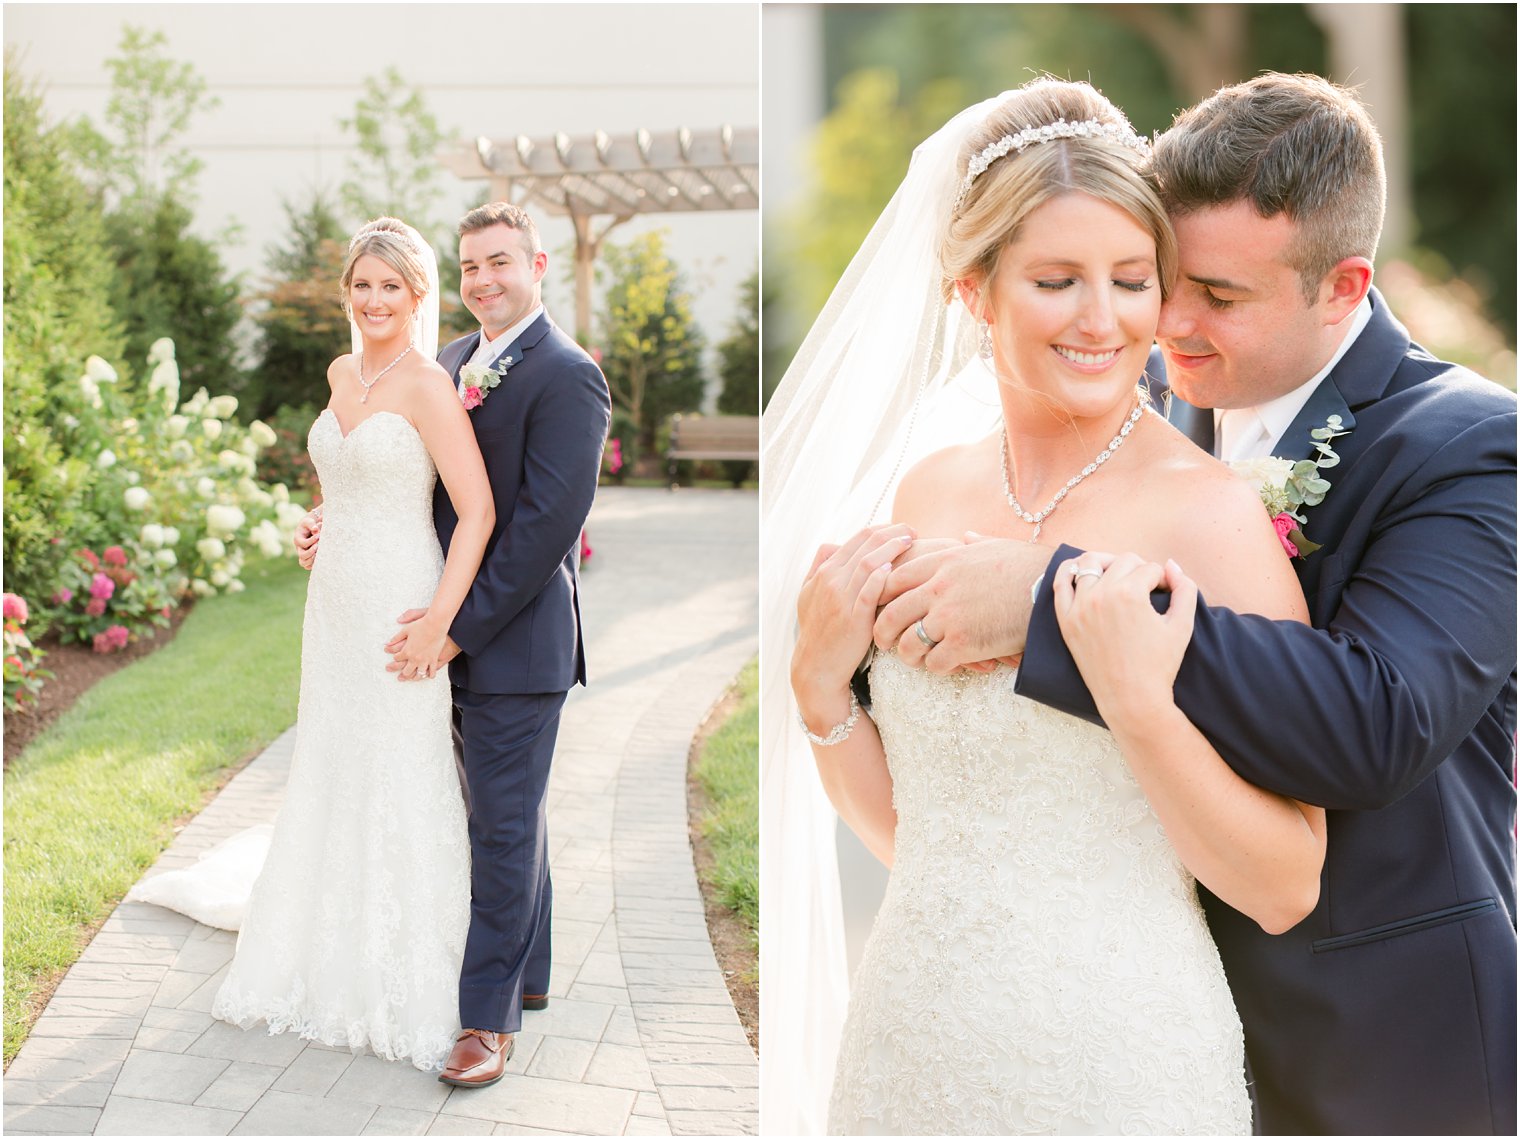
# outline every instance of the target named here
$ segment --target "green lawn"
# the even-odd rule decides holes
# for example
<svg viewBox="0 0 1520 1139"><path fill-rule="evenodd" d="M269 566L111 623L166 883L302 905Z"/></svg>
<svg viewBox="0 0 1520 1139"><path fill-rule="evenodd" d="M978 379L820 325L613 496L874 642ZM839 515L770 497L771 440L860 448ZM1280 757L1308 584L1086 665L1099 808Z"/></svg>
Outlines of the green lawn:
<svg viewBox="0 0 1520 1139"><path fill-rule="evenodd" d="M77 958L89 935L173 839L172 822L195 812L241 762L253 756L294 721L297 708L300 624L307 577L290 558L249 568L246 592L200 601L169 645L102 680L12 762L4 777L4 1057L7 1065L24 1041L36 1011L31 999Z"/></svg>
<svg viewBox="0 0 1520 1139"><path fill-rule="evenodd" d="M741 699L730 715L706 740L696 767L697 777L712 806L699 825L715 856L711 879L725 905L745 919L753 935L758 925L758 660L751 660L734 684Z"/></svg>

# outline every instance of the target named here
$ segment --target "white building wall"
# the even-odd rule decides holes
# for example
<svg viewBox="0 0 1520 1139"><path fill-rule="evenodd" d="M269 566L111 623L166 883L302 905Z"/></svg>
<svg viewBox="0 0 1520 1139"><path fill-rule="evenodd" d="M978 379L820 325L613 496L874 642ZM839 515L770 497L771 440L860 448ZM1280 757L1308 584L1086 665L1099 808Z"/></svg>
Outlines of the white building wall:
<svg viewBox="0 0 1520 1139"><path fill-rule="evenodd" d="M441 127L457 137L570 134L759 125L758 4L5 4L4 43L17 52L21 73L42 86L47 110L55 121L86 115L101 125L111 86L105 61L116 54L125 24L164 31L169 58L191 62L221 103L192 122L184 144L206 164L197 181L197 232L212 237L236 222L241 233L222 250L225 264L255 284L263 277L265 249L286 236L281 198L304 202L316 185L333 190L347 177L353 142L339 125L362 95L363 81L396 66L409 86L420 86ZM740 283L756 267L760 220L754 210L717 214L678 214L636 219L613 231L616 242L656 227L669 230L668 247L693 292L695 317L711 344L725 337L737 311ZM544 297L561 325L574 326L569 221L538 217L551 260ZM443 175L439 213L452 217L484 199L488 185Z"/></svg>

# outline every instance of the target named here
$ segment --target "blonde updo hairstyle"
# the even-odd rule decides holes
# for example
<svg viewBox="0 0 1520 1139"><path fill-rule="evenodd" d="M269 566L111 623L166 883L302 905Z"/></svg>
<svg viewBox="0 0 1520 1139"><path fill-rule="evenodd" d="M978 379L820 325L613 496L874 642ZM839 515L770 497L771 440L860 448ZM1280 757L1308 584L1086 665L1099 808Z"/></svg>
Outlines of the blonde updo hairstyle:
<svg viewBox="0 0 1520 1139"><path fill-rule="evenodd" d="M956 297L956 282L970 279L984 296L995 278L1002 249L1019 236L1023 223L1034 210L1065 193L1082 193L1123 210L1156 239L1158 276L1163 298L1169 294L1177 264L1176 238L1157 192L1143 169L1145 159L1130 147L1098 136L1041 141L997 159L975 180L958 208L952 210L941 242L942 292L947 303ZM1041 78L1026 84L988 116L962 147L957 166L962 181L972 158L1004 137L1063 120L1071 124L1091 120L1133 131L1123 113L1088 83Z"/></svg>
<svg viewBox="0 0 1520 1139"><path fill-rule="evenodd" d="M365 223L351 239L340 281L341 302L345 315L352 318L349 294L357 260L366 255L375 256L400 274L405 284L419 300L427 295L430 287L422 253L402 221L390 217L381 217Z"/></svg>

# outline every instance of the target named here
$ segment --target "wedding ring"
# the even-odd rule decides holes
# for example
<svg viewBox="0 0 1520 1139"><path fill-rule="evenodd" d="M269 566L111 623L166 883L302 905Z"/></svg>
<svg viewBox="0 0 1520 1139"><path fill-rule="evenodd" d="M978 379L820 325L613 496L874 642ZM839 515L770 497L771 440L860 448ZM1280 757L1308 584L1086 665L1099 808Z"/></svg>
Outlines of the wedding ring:
<svg viewBox="0 0 1520 1139"><path fill-rule="evenodd" d="M1073 583L1077 579L1087 576L1091 576L1097 578L1102 578L1104 570L1087 567L1076 569L1073 574Z"/></svg>
<svg viewBox="0 0 1520 1139"><path fill-rule="evenodd" d="M914 629L918 637L925 646L930 649L934 648L939 642L930 636L927 632L922 617L914 624Z"/></svg>

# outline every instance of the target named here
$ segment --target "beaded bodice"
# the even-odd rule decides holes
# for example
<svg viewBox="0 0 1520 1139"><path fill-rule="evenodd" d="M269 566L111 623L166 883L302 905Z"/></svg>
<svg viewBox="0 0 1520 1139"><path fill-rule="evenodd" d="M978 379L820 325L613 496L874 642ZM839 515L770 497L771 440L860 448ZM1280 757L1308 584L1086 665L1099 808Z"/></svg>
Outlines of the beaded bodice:
<svg viewBox="0 0 1520 1139"><path fill-rule="evenodd" d="M873 710L892 772L897 820L892 877L854 983L831 1108L832 1130L869 1133L1228 1132L1248 1127L1240 1027L1189 873L1183 868L1109 732L1015 695L1013 670L943 677L913 670L891 654L878 656L871 673Z"/></svg>

